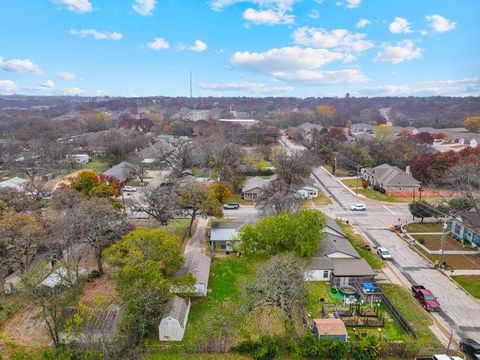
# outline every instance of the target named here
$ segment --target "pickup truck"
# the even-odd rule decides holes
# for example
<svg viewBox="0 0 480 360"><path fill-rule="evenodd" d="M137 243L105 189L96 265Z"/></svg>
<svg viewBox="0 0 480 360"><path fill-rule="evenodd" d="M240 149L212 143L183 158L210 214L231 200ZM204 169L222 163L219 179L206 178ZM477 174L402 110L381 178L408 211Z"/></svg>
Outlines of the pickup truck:
<svg viewBox="0 0 480 360"><path fill-rule="evenodd" d="M440 305L437 299L430 290L421 285L415 285L411 288L413 296L419 301L426 310L431 311L439 311L440 309Z"/></svg>

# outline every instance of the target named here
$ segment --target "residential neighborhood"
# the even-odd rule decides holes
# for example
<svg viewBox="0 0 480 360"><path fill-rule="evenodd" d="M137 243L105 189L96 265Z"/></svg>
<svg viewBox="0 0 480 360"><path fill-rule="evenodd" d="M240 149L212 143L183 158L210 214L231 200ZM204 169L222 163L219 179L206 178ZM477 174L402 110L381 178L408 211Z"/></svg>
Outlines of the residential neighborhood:
<svg viewBox="0 0 480 360"><path fill-rule="evenodd" d="M480 149L479 0L414 1L325 0L218 0L196 1L130 0L0 0L0 159L0 360L480 360Z"/></svg>

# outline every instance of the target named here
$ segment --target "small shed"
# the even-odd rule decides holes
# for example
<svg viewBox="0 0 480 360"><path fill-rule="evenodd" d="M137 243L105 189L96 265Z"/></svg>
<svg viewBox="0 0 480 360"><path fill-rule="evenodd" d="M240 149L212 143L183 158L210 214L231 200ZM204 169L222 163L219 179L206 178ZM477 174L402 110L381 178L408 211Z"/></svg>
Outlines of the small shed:
<svg viewBox="0 0 480 360"><path fill-rule="evenodd" d="M176 295L169 304L169 310L161 320L159 326L159 341L182 341L186 328L191 303L189 299L187 300L182 298Z"/></svg>
<svg viewBox="0 0 480 360"><path fill-rule="evenodd" d="M313 332L319 337L317 338L325 337L329 337L335 340L340 340L346 342L348 341L348 335L346 327L344 323L341 319L315 319L314 322Z"/></svg>

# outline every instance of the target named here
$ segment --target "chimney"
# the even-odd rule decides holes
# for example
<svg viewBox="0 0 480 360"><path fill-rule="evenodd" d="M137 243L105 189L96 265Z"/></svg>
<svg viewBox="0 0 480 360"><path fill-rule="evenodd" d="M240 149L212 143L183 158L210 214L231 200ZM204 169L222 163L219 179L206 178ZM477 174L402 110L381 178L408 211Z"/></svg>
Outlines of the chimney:
<svg viewBox="0 0 480 360"><path fill-rule="evenodd" d="M405 172L410 175L411 173L409 164L408 166L407 164Z"/></svg>

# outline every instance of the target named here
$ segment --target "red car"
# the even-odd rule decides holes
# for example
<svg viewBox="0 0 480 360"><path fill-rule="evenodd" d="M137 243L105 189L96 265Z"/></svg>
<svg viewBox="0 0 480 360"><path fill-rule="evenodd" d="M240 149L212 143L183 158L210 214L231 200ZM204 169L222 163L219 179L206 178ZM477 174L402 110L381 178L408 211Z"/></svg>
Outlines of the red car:
<svg viewBox="0 0 480 360"><path fill-rule="evenodd" d="M430 290L421 285L415 285L411 288L413 296L421 303L426 310L431 311L439 311L440 309L440 305L437 299Z"/></svg>

